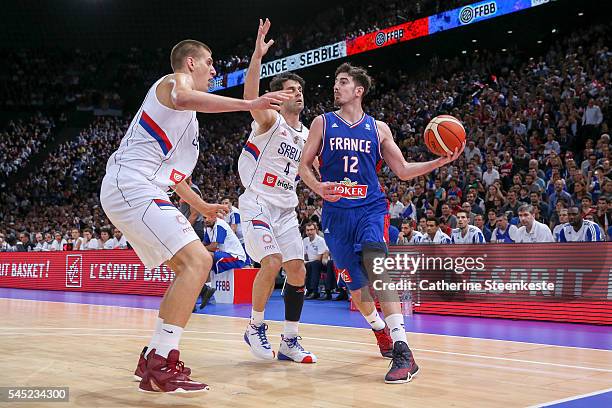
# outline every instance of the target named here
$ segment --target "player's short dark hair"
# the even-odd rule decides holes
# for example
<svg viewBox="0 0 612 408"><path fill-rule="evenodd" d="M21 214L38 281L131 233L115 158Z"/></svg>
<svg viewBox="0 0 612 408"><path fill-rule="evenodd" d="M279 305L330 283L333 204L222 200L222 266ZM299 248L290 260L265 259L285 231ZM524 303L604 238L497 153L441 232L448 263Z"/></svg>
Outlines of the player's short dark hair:
<svg viewBox="0 0 612 408"><path fill-rule="evenodd" d="M305 228L307 228L311 226L315 228L316 230L317 228L317 224L313 222L309 222L305 224Z"/></svg>
<svg viewBox="0 0 612 408"><path fill-rule="evenodd" d="M88 232L93 234L93 232L91 228L85 228L84 230L83 228L83 233Z"/></svg>
<svg viewBox="0 0 612 408"><path fill-rule="evenodd" d="M200 41L188 39L178 42L172 49L170 57L171 64L172 68L175 72L183 66L184 59L188 57L198 57L202 56L202 51L206 50L210 53L212 53L210 47Z"/></svg>
<svg viewBox="0 0 612 408"><path fill-rule="evenodd" d="M300 76L292 72L286 72L277 75L272 79L269 85L270 91L277 91L282 90L285 82L289 80L293 80L299 83L303 90L305 87L305 83L304 79Z"/></svg>
<svg viewBox="0 0 612 408"><path fill-rule="evenodd" d="M350 63L342 63L337 69L335 73L336 78L340 73L347 73L351 77L356 84L363 87L364 91L363 96L365 97L368 93L372 85L373 80L371 76L367 72L367 70L361 67L351 65Z"/></svg>
<svg viewBox="0 0 612 408"><path fill-rule="evenodd" d="M431 216L426 218L426 221L429 222L431 221L435 223L436 227L437 226L440 224L440 220L436 217L435 216Z"/></svg>
<svg viewBox="0 0 612 408"><path fill-rule="evenodd" d="M455 215L457 215L461 213L464 213L466 215L466 219L468 216L468 212L462 209L462 210L457 211Z"/></svg>

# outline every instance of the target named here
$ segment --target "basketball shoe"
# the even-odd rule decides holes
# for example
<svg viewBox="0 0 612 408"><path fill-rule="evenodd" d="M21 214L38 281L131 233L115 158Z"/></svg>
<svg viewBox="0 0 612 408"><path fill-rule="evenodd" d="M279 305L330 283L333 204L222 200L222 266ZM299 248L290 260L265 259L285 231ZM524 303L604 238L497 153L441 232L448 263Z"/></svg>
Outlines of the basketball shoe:
<svg viewBox="0 0 612 408"><path fill-rule="evenodd" d="M393 358L393 341L390 335L389 326L385 325L384 329L378 330L371 329L375 335L380 352L383 357L388 358Z"/></svg>
<svg viewBox="0 0 612 408"><path fill-rule="evenodd" d="M302 338L298 336L294 337L286 338L281 334L281 342L278 353L278 360L284 360L293 361L299 363L317 363L317 357L313 354L311 352L305 351L303 347L299 344L298 340Z"/></svg>
<svg viewBox="0 0 612 408"><path fill-rule="evenodd" d="M275 354L267 338L266 332L268 328L267 324L263 323L258 326L251 324L248 325L244 335L244 340L250 347L252 354L261 359L271 360L275 358Z"/></svg>
<svg viewBox="0 0 612 408"><path fill-rule="evenodd" d="M184 373L184 363L179 360L179 350L171 350L167 359L156 354L156 350L152 349L147 358L147 365L142 379L139 385L139 390L143 392L153 392L173 394L174 393L194 393L205 392L209 390L209 385L192 380Z"/></svg>
<svg viewBox="0 0 612 408"><path fill-rule="evenodd" d="M134 373L134 381L141 381L147 366L147 361L145 357L146 352L149 347L145 346L142 351L140 355L137 367ZM191 375L191 370L188 366L183 368L183 373L188 376Z"/></svg>
<svg viewBox="0 0 612 408"><path fill-rule="evenodd" d="M393 357L391 363L391 367L385 377L385 382L391 384L406 383L412 380L417 375L419 368L415 361L411 351L406 343L402 341L396 341L393 347Z"/></svg>

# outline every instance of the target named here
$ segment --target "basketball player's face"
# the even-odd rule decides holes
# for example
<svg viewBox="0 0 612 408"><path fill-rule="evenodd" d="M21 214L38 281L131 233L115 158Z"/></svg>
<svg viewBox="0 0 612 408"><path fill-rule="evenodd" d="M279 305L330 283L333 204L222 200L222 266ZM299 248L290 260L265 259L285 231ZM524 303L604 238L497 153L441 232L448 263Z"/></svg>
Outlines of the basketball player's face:
<svg viewBox="0 0 612 408"><path fill-rule="evenodd" d="M293 93L293 97L288 100L283 102L281 106L285 110L292 113L299 113L303 110L304 106L304 97L302 87L298 81L292 80L288 80L283 83L283 90L291 90Z"/></svg>
<svg viewBox="0 0 612 408"><path fill-rule="evenodd" d="M207 92L209 90L212 80L215 76L216 72L213 65L213 60L211 54L208 50L203 50L201 55L197 58L194 58L192 68L193 66L192 76L194 80L196 89L203 92Z"/></svg>
<svg viewBox="0 0 612 408"><path fill-rule="evenodd" d="M334 94L334 102L335 106L341 107L357 98L360 94L356 88L363 89L362 87L357 87L352 77L351 77L346 73L340 73L336 78L333 90Z"/></svg>

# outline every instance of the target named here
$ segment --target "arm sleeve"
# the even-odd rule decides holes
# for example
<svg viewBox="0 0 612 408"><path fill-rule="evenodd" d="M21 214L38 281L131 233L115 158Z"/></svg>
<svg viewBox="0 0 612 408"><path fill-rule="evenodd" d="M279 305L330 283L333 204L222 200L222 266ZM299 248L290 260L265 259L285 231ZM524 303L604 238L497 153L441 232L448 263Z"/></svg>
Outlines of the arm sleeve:
<svg viewBox="0 0 612 408"><path fill-rule="evenodd" d="M222 226L218 225L217 224L216 231L215 242L219 243L217 244L222 244L224 243L227 236L227 232Z"/></svg>

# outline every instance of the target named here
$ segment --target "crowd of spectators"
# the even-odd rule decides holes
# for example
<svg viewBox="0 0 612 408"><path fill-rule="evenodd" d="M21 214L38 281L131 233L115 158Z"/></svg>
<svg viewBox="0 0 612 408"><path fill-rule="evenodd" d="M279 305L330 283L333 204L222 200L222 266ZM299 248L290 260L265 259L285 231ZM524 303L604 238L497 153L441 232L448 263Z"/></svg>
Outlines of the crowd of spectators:
<svg viewBox="0 0 612 408"><path fill-rule="evenodd" d="M0 72L0 92L3 96L0 107L11 110L44 108L113 111L121 111L125 105L119 91L126 86L145 86L170 70L166 49L145 49L133 47L120 52L76 49L21 49L17 51L0 50L0 57L4 62ZM363 0L345 3L317 12L308 24L296 25L289 21L274 22L274 33L275 45L266 58L271 60L331 43L352 38L386 27L471 3L465 0L442 1L438 0L396 0L382 3ZM248 67L254 37L240 41L229 54L224 50L215 52L215 67L219 75Z"/></svg>
<svg viewBox="0 0 612 408"><path fill-rule="evenodd" d="M386 166L380 174L380 181L392 204L391 213L396 227L403 228L402 221L411 218L413 230L427 234L428 223L451 236L450 228L457 228L457 213L465 211L470 225L477 226L489 242L497 222L519 224L519 208L528 203L532 217L552 231L565 220L565 210L577 205L584 219L598 223L609 239L612 190L608 127L612 52L608 48L611 30L606 26L595 26L560 38L538 58L527 58L519 52L505 53L486 52L445 61L431 60L426 75L404 72L373 73L378 83L364 105L367 113L389 124L407 161L424 161L432 158L421 139L424 127L434 116L446 113L461 119L467 131L468 144L463 155L455 162L428 175L406 182L399 181ZM116 148L131 119L102 117L97 119L75 139L60 146L19 188L0 195L0 230L16 242L20 232L27 232L34 241L36 233L59 233L68 240L70 230L90 228L96 238L109 223L99 205L98 192L107 159ZM207 115L201 120L200 159L193 174L193 182L199 186L206 200L217 203L228 196L235 204L242 190L236 170L237 159L249 132L250 116L246 114ZM309 86L305 96L308 108L303 111L303 122L308 125L314 116L332 108L330 90ZM298 214L303 228L309 221L320 222L322 201L304 185L300 185Z"/></svg>
<svg viewBox="0 0 612 408"><path fill-rule="evenodd" d="M55 125L53 118L45 116L39 112L33 116L22 119L10 120L0 132L0 181L0 188L4 186L8 178L26 165L31 157L47 145L45 144L52 138Z"/></svg>

